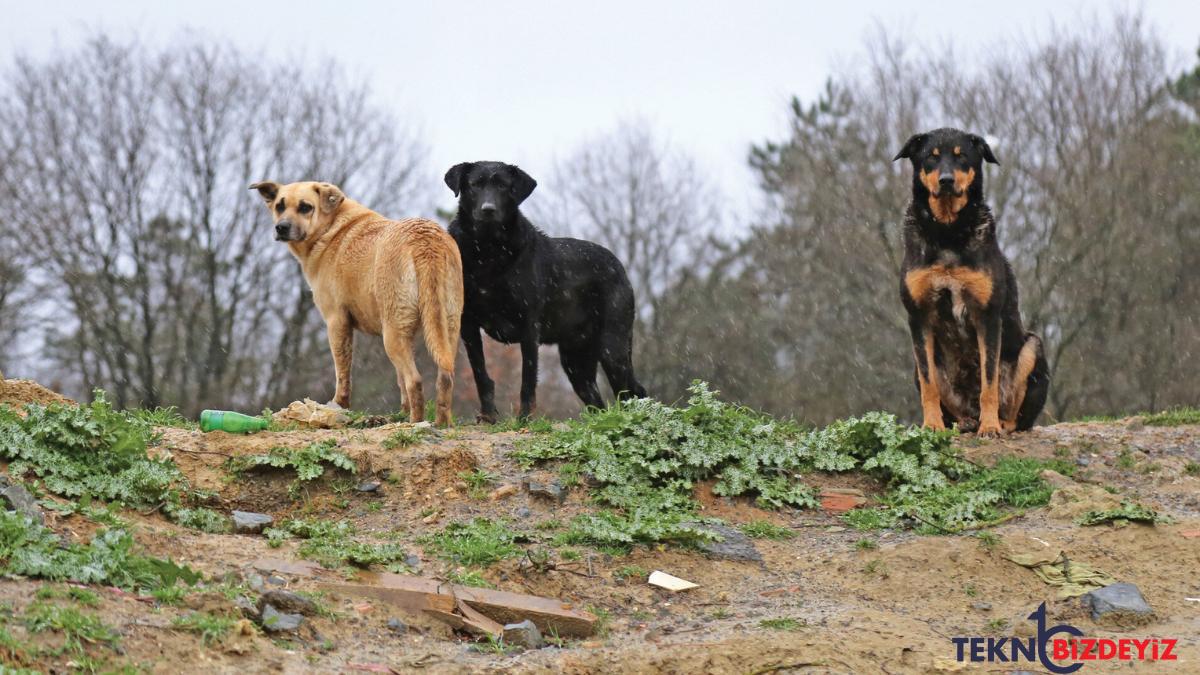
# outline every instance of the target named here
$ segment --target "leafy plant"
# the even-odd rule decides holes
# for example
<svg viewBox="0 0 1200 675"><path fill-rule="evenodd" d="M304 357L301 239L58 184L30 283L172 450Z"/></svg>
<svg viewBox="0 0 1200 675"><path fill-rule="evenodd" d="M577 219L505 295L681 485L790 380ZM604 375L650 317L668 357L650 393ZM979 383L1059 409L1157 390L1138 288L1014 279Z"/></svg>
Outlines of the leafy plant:
<svg viewBox="0 0 1200 675"><path fill-rule="evenodd" d="M553 421L543 417L533 417L524 419L514 417L501 420L488 426L489 431L494 433L511 432L526 432L534 434L548 433L553 430Z"/></svg>
<svg viewBox="0 0 1200 675"><path fill-rule="evenodd" d="M441 558L465 565L484 567L504 559L514 557L520 554L520 549L514 544L521 537L509 529L506 523L482 518L478 518L466 523L451 523L440 532L423 539Z"/></svg>
<svg viewBox="0 0 1200 675"><path fill-rule="evenodd" d="M23 618L25 626L30 632L37 633L52 631L64 634L63 649L75 654L84 654L86 645L99 644L114 647L119 643L119 635L115 630L108 626L97 616L83 613L72 607L64 607L37 602L28 607Z"/></svg>
<svg viewBox="0 0 1200 675"><path fill-rule="evenodd" d="M174 405L168 407L157 407L153 409L135 409L127 412L130 417L149 426L158 427L170 427L192 430L200 428L197 423L183 416Z"/></svg>
<svg viewBox="0 0 1200 675"><path fill-rule="evenodd" d="M873 550L878 548L878 544L875 540L867 538L861 538L855 542L855 548L859 550Z"/></svg>
<svg viewBox="0 0 1200 675"><path fill-rule="evenodd" d="M393 543L370 543L356 539L357 533L352 523L315 520L290 520L284 522L281 528L272 528L268 533L269 541L280 543L287 534L304 540L296 551L303 557L314 560L327 568L335 568L348 564L364 567L374 564L384 565L404 561L407 554L400 545Z"/></svg>
<svg viewBox="0 0 1200 675"><path fill-rule="evenodd" d="M321 477L325 472L326 465L352 473L358 472L354 461L340 451L336 450L336 442L333 438L324 441L312 443L299 449L292 449L281 447L273 447L265 454L250 455L232 458L228 462L229 469L235 473L241 473L260 467L268 467L294 470L297 477L291 488L293 492L303 484Z"/></svg>
<svg viewBox="0 0 1200 675"><path fill-rule="evenodd" d="M189 515L185 505L197 497L176 465L169 459L155 459L148 456L146 448L158 439L152 424L142 416L114 410L101 390L96 390L91 404L79 406L65 404L25 405L23 418L7 407L0 407L0 457L10 461L9 472L15 476L30 475L37 477L45 489L55 494L73 499L92 498L139 508L160 507L168 516Z"/></svg>
<svg viewBox="0 0 1200 675"><path fill-rule="evenodd" d="M463 471L457 475L467 483L469 490L469 494L474 498L482 498L487 487L496 481L499 477L495 474L486 471L482 469L477 469L473 471Z"/></svg>
<svg viewBox="0 0 1200 675"><path fill-rule="evenodd" d="M1123 500L1118 508L1105 510L1091 510L1081 515L1078 520L1078 524L1085 526L1093 526L1111 522L1118 525L1122 525L1131 522L1140 522L1150 524L1161 522L1169 522L1169 518L1144 505L1126 500Z"/></svg>
<svg viewBox="0 0 1200 675"><path fill-rule="evenodd" d="M795 532L788 528L776 525L767 520L757 520L748 523L742 524L739 528L746 536L758 539L783 540L795 537Z"/></svg>
<svg viewBox="0 0 1200 675"><path fill-rule="evenodd" d="M805 620L788 617L765 619L759 622L760 627L773 630L790 631L795 631L804 627L808 624Z"/></svg>
<svg viewBox="0 0 1200 675"><path fill-rule="evenodd" d="M425 434L425 429L422 427L402 427L391 434L380 443L384 449L392 449L403 448L418 444L421 442Z"/></svg>
<svg viewBox="0 0 1200 675"><path fill-rule="evenodd" d="M473 570L453 570L447 574L447 580L452 583L464 586L483 588L495 588L492 584L477 571Z"/></svg>

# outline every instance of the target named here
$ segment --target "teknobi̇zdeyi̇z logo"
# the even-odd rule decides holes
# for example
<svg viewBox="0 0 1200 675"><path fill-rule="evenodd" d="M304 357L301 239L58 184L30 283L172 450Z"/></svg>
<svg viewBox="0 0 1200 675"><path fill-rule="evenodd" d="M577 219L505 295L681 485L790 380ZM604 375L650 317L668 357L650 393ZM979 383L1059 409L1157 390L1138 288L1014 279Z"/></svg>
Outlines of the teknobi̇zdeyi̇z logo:
<svg viewBox="0 0 1200 675"><path fill-rule="evenodd" d="M1028 638L1006 637L958 637L950 638L956 649L956 659L961 662L998 662L1003 663L1038 662L1050 673L1061 674L1072 673L1080 669L1089 661L1173 661L1178 659L1174 652L1177 640L1170 638L1086 638L1081 630L1069 624L1061 624L1051 627L1046 627L1046 607L1044 602L1027 618L1037 622L1037 636Z"/></svg>

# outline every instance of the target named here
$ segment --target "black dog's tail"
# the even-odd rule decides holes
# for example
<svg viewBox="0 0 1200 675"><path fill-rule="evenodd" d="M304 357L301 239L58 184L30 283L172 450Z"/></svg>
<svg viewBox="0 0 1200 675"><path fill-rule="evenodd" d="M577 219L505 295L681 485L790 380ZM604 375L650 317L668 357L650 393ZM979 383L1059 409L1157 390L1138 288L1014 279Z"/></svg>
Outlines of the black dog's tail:
<svg viewBox="0 0 1200 675"><path fill-rule="evenodd" d="M647 397L646 389L636 380L632 359L632 336L635 318L635 303L633 290L622 267L620 282L611 285L604 300L601 329L599 337L600 361L612 389L620 399Z"/></svg>

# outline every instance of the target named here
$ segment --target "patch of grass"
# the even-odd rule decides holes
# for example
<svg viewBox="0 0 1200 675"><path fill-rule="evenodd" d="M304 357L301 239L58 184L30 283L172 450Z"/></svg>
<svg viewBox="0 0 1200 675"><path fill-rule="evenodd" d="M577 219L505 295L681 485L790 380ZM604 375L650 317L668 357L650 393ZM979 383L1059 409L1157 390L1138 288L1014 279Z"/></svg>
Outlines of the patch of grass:
<svg viewBox="0 0 1200 675"><path fill-rule="evenodd" d="M613 574L613 578L623 581L633 578L648 578L649 571L637 565L628 565L617 569Z"/></svg>
<svg viewBox="0 0 1200 675"><path fill-rule="evenodd" d="M718 620L726 619L732 616L732 612L727 608L721 607L723 608L718 608L710 612L709 616L711 619Z"/></svg>
<svg viewBox="0 0 1200 675"><path fill-rule="evenodd" d="M758 624L761 628L784 631L796 631L807 626L806 620L789 617L780 617L782 618L762 619Z"/></svg>
<svg viewBox="0 0 1200 675"><path fill-rule="evenodd" d="M596 617L597 619L594 625L594 631L597 636L601 638L607 638L611 631L612 615L610 611L602 606L594 605L588 605L585 609Z"/></svg>
<svg viewBox="0 0 1200 675"><path fill-rule="evenodd" d="M550 531L560 529L563 527L563 523L556 519L551 519L542 521L534 525L534 529L541 531Z"/></svg>
<svg viewBox="0 0 1200 675"><path fill-rule="evenodd" d="M1144 422L1148 426L1164 426L1195 425L1200 424L1200 408L1192 407L1175 407L1159 413L1147 415Z"/></svg>
<svg viewBox="0 0 1200 675"><path fill-rule="evenodd" d="M534 417L523 419L514 417L505 419L489 425L488 430L493 433L508 432L526 432L534 434L539 434L550 433L553 429L553 421L543 417Z"/></svg>
<svg viewBox="0 0 1200 675"><path fill-rule="evenodd" d="M336 442L333 438L324 441L312 443L300 449L292 449L281 447L273 447L265 454L249 455L231 458L227 463L227 468L235 474L241 474L262 467L293 470L296 474L296 480L288 490L294 494L306 483L321 477L325 473L326 465L354 474L358 471L355 464L348 456L336 449Z"/></svg>
<svg viewBox="0 0 1200 675"><path fill-rule="evenodd" d="M173 585L152 589L151 594L159 604L165 605L176 606L182 604L183 599L188 595L190 589L183 585Z"/></svg>
<svg viewBox="0 0 1200 675"><path fill-rule="evenodd" d="M887 572L886 564L880 559L873 559L865 564L862 570L864 574L873 575L886 576Z"/></svg>
<svg viewBox="0 0 1200 675"><path fill-rule="evenodd" d="M402 427L391 434L381 442L381 446L385 449L390 449L406 448L421 443L425 434L425 429L420 427Z"/></svg>
<svg viewBox="0 0 1200 675"><path fill-rule="evenodd" d="M486 654L503 655L523 651L522 647L515 645L509 645L504 642L502 637L498 637L488 634L481 641L471 644L469 648L474 651Z"/></svg>
<svg viewBox="0 0 1200 675"><path fill-rule="evenodd" d="M1008 619L1002 618L995 618L990 620L985 624L986 630L994 633L1004 631L1009 625Z"/></svg>
<svg viewBox="0 0 1200 675"><path fill-rule="evenodd" d="M477 499L482 498L486 493L487 488L497 480L499 476L481 469L476 469L473 471L467 471L461 472L457 475L467 483L470 496Z"/></svg>
<svg viewBox="0 0 1200 675"><path fill-rule="evenodd" d="M1117 468L1124 470L1130 470L1134 468L1136 464L1136 457L1132 450L1128 448L1123 448L1120 453L1119 453L1115 464Z"/></svg>
<svg viewBox="0 0 1200 675"><path fill-rule="evenodd" d="M861 508L846 512L842 518L846 524L856 530L863 531L872 531L894 527L897 523L897 517L886 509L873 508L869 509Z"/></svg>
<svg viewBox="0 0 1200 675"><path fill-rule="evenodd" d="M33 661L28 645L14 637L6 628L0 627L0 671L11 672L15 674L34 673L39 671L24 670L23 667L31 665Z"/></svg>
<svg viewBox="0 0 1200 675"><path fill-rule="evenodd" d="M357 538L357 532L353 525L346 521L335 522L311 519L285 521L280 528L270 528L266 535L273 546L277 546L290 535L303 540L296 551L300 556L317 562L326 568L337 569L348 564L360 567L367 567L373 564L385 565L402 562L406 559L408 553L398 544L365 542Z"/></svg>
<svg viewBox="0 0 1200 675"><path fill-rule="evenodd" d="M867 538L861 538L855 542L855 548L859 550L874 550L878 548L878 544L875 540Z"/></svg>
<svg viewBox="0 0 1200 675"><path fill-rule="evenodd" d="M100 605L100 596L89 589L77 587L69 587L67 590L67 596L82 606L91 607L96 607Z"/></svg>
<svg viewBox="0 0 1200 675"><path fill-rule="evenodd" d="M232 530L232 526L228 517L223 514L208 508L200 507L196 508L180 508L175 511L174 518L178 524L207 533L226 533Z"/></svg>
<svg viewBox="0 0 1200 675"><path fill-rule="evenodd" d="M1132 522L1151 524L1162 522L1171 522L1171 519L1144 505L1126 500L1123 500L1119 508L1104 510L1094 510L1086 512L1078 518L1077 523L1084 526L1091 526L1109 523L1119 526Z"/></svg>
<svg viewBox="0 0 1200 675"><path fill-rule="evenodd" d="M423 542L432 548L439 557L463 565L485 567L504 559L519 556L521 551L515 544L521 537L508 528L508 523L482 518L478 518L466 523L450 523L439 533L423 538Z"/></svg>
<svg viewBox="0 0 1200 675"><path fill-rule="evenodd" d="M167 516L177 519L181 513L187 515L185 506L197 499L198 494L189 487L186 479L172 460L151 458L146 450L161 438L145 416L114 410L101 390L95 390L93 403L85 405L52 404L47 406L32 404L24 406L24 418L7 406L0 406L0 459L10 460L9 473L15 477L35 476L47 492L72 499L87 497L137 508L160 508Z"/></svg>
<svg viewBox="0 0 1200 675"><path fill-rule="evenodd" d="M1200 476L1200 462L1188 461L1185 465L1183 470L1186 475L1193 476Z"/></svg>
<svg viewBox="0 0 1200 675"><path fill-rule="evenodd" d="M697 504L692 497L692 487L699 481L715 479L713 491L720 496L756 495L760 507L815 507L818 503L814 490L800 480L807 472L863 470L895 488L932 489L973 470L949 446L954 432L938 432L899 425L891 414L872 413L812 431L720 400L703 382L693 382L686 407L672 407L650 399L625 400L602 410L588 410L563 430L521 441L511 456L523 465L560 460L564 472L590 474L599 484L591 495L606 510L578 517L572 527L595 543L624 545L667 541L694 542L713 539L715 535L697 525Z"/></svg>
<svg viewBox="0 0 1200 675"><path fill-rule="evenodd" d="M975 536L982 547L990 551L996 549L1001 541L1000 536L990 531L979 531Z"/></svg>
<svg viewBox="0 0 1200 675"><path fill-rule="evenodd" d="M785 540L795 537L795 532L788 528L776 525L767 520L757 520L738 526L742 533L751 538L759 539L780 540Z"/></svg>
<svg viewBox="0 0 1200 675"><path fill-rule="evenodd" d="M453 570L447 574L447 580L452 583L464 586L493 589L495 587L477 571L473 570Z"/></svg>
<svg viewBox="0 0 1200 675"><path fill-rule="evenodd" d="M198 423L184 417L174 405L167 407L159 407L152 409L139 409L131 410L127 413L131 418L150 426L159 427L170 427L191 430L199 429Z"/></svg>
<svg viewBox="0 0 1200 675"><path fill-rule="evenodd" d="M31 632L36 633L51 631L63 634L64 642L62 649L76 655L83 655L87 645L102 645L114 648L119 644L119 634L95 615L83 613L73 607L65 607L37 602L27 608L23 617L24 626Z"/></svg>
<svg viewBox="0 0 1200 675"><path fill-rule="evenodd" d="M978 596L978 589L972 584L966 584L963 589L965 594L969 597L973 598Z"/></svg>
<svg viewBox="0 0 1200 675"><path fill-rule="evenodd" d="M172 622L172 626L178 630L199 635L204 645L210 645L224 640L238 623L237 619L205 613L198 612L175 617Z"/></svg>

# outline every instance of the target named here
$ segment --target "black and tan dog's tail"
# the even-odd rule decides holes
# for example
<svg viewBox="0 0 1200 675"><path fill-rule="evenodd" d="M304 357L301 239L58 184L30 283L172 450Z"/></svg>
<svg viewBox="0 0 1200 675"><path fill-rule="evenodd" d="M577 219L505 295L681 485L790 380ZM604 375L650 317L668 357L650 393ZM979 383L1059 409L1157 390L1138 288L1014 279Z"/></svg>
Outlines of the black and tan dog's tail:
<svg viewBox="0 0 1200 675"><path fill-rule="evenodd" d="M1015 366L1011 383L1011 392L1004 404L1002 423L1006 431L1025 431L1031 429L1043 408L1048 394L1050 380L1048 366L1040 336L1028 331Z"/></svg>

